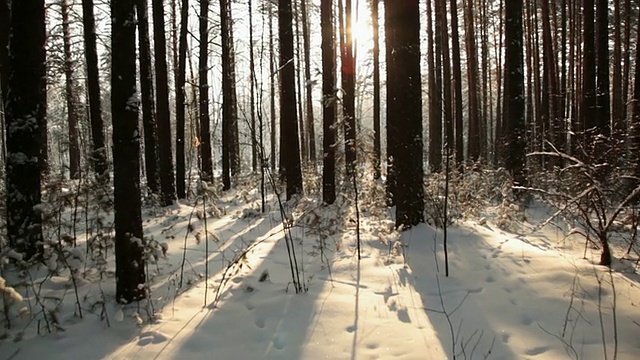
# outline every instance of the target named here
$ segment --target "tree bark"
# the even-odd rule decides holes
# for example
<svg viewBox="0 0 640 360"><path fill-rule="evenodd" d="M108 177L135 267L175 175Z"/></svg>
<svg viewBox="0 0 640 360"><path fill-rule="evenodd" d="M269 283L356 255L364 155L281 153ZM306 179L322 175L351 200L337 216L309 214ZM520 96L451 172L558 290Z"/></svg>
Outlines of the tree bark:
<svg viewBox="0 0 640 360"><path fill-rule="evenodd" d="M186 67L187 45L188 17L188 0L182 0L181 5L181 14L178 55L178 64L175 83L176 103L176 189L177 197L181 199L186 197L185 152L185 135L186 117L185 110L186 102L185 89Z"/></svg>
<svg viewBox="0 0 640 360"><path fill-rule="evenodd" d="M327 204L333 204L336 198L335 183L335 131L336 109L335 77L336 71L335 59L336 58L334 28L333 23L333 0L321 0L321 20L322 40L321 49L322 47L323 108L323 202Z"/></svg>
<svg viewBox="0 0 640 360"><path fill-rule="evenodd" d="M478 161L481 153L481 130L479 114L478 88L477 83L477 59L475 43L473 0L468 0L466 12L467 12L467 30L466 35L467 59L468 67L467 71L468 79L469 129L468 142L468 157L470 161Z"/></svg>
<svg viewBox="0 0 640 360"><path fill-rule="evenodd" d="M202 179L210 182L213 178L212 151L210 129L209 104L209 68L208 64L209 20L208 16L209 6L209 0L200 0L200 9L199 28L200 32L199 65L199 111L200 133L200 141L201 163Z"/></svg>
<svg viewBox="0 0 640 360"><path fill-rule="evenodd" d="M397 182L395 197L396 209L396 226L405 229L424 221L422 146L422 113L420 59L420 16L418 0L385 2L385 22L395 31L391 37L387 37L387 45L391 50L391 57L387 59L387 66L388 80L393 79L392 86L388 88L387 101L388 105L393 111L388 113L388 123L398 130L402 136L395 138L397 151L395 155L397 160L394 164L396 170Z"/></svg>
<svg viewBox="0 0 640 360"><path fill-rule="evenodd" d="M460 44L458 22L458 17L457 0L450 0L451 25L452 33L452 65L454 94L453 95L454 104L453 108L455 116L455 159L461 170L464 159L464 145L463 141L464 137L463 122L462 80L462 75L460 49ZM475 91L471 86L468 91ZM479 128L475 134L479 136Z"/></svg>
<svg viewBox="0 0 640 360"><path fill-rule="evenodd" d="M154 98L153 75L151 59L151 48L149 36L148 11L148 5L147 0L137 0L136 3L137 8L139 56L140 70L140 83L142 103L142 117L144 134L145 164L145 171L147 186L152 193L157 194L160 192L160 187L158 175L158 157L157 134L155 105Z"/></svg>
<svg viewBox="0 0 640 360"><path fill-rule="evenodd" d="M107 151L105 141L104 124L102 114L102 103L100 87L95 23L94 8L93 0L82 0L83 12L83 21L85 48L85 58L87 69L87 78L89 101L90 121L93 146L91 160L95 171L98 177L104 181L108 181L109 178L107 156Z"/></svg>
<svg viewBox="0 0 640 360"><path fill-rule="evenodd" d="M291 0L279 0L278 5L278 18L280 49L280 67L281 71L280 78L280 119L282 139L281 151L283 152L284 168L284 173L286 181L286 191L287 199L290 199L293 195L302 193L303 189L300 156L300 149L298 139L298 129L296 109L295 76L294 58L293 23Z"/></svg>
<svg viewBox="0 0 640 360"><path fill-rule="evenodd" d="M373 57L373 116L374 138L374 178L378 180L381 176L381 127L380 80L380 61L379 56L380 52L379 45L379 0L372 0L372 16L373 38L372 59Z"/></svg>
<svg viewBox="0 0 640 360"><path fill-rule="evenodd" d="M440 25L436 20L435 27L436 36L434 41L432 1L427 1L427 24L428 46L427 50L429 77L429 163L431 172L440 172L442 163L442 92L441 87L442 83L441 66L441 46L439 40ZM439 2L436 1L434 6L438 7Z"/></svg>
<svg viewBox="0 0 640 360"><path fill-rule="evenodd" d="M164 13L163 0L152 0L153 14L154 40L155 53L157 112L157 122L159 155L160 181L162 197L161 201L164 206L171 205L175 199L175 182L173 170L172 150L171 141L171 125L169 105L169 99L166 44L164 24Z"/></svg>
<svg viewBox="0 0 640 360"><path fill-rule="evenodd" d="M309 19L307 11L307 0L301 0L301 15L304 49L304 68L306 95L306 126L306 137L308 141L308 149L309 159L312 164L315 163L316 158L315 129L313 107L313 83L311 79L311 68L310 45L310 28Z"/></svg>
<svg viewBox="0 0 640 360"><path fill-rule="evenodd" d="M80 156L78 126L78 116L76 86L74 80L74 62L72 58L71 39L69 16L70 10L68 0L60 0L62 19L65 81L66 96L68 135L69 163L69 175L71 179L79 179L81 174Z"/></svg>
<svg viewBox="0 0 640 360"><path fill-rule="evenodd" d="M42 133L47 131L43 127L46 103L45 70L45 1L14 1L12 5L9 45L9 76L6 109L7 160L6 165L6 217L7 235L10 246L20 252L24 252L29 258L37 253L38 245L42 240L42 225L40 212L35 208L41 204L41 173L40 164Z"/></svg>
<svg viewBox="0 0 640 360"><path fill-rule="evenodd" d="M506 144L505 161L506 169L512 174L514 185L526 186L527 182L525 158L526 152L526 139L524 91L523 54L522 1L505 1L505 70L504 108L504 136L503 140Z"/></svg>
<svg viewBox="0 0 640 360"><path fill-rule="evenodd" d="M146 298L144 286L146 280L143 256L144 246L141 212L139 165L140 148L138 122L138 99L136 91L135 10L134 0L112 0L112 94L111 98L112 104L114 174L115 244L116 266L116 300L121 303L128 303Z"/></svg>

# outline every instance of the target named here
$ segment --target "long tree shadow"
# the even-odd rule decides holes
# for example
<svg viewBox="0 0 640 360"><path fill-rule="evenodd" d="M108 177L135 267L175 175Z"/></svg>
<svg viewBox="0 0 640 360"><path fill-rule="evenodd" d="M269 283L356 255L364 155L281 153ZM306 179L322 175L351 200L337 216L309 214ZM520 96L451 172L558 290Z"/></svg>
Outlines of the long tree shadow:
<svg viewBox="0 0 640 360"><path fill-rule="evenodd" d="M476 231L460 227L450 227L448 240L450 276L444 277L442 233L425 225L404 234L408 257L409 269L400 269L400 276L406 284L414 287L419 293L427 313L450 357L462 358L483 358L490 353L491 358L516 359L541 355L562 358L578 353L601 353L602 335L590 325L598 323L599 314L596 302L598 294L611 295L604 289L595 287L583 277L589 269L557 261L557 255L513 238L497 235L490 239ZM613 341L612 334L606 334L607 341ZM630 338L619 341L634 341Z"/></svg>

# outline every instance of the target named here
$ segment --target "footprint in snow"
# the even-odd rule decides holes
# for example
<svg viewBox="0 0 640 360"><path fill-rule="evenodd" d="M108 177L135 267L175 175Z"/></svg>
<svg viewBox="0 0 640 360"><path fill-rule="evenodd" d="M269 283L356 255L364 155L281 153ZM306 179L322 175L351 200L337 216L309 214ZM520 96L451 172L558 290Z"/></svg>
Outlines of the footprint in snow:
<svg viewBox="0 0 640 360"><path fill-rule="evenodd" d="M261 317L257 317L255 320L255 325L259 328L264 328L265 326L265 319Z"/></svg>
<svg viewBox="0 0 640 360"><path fill-rule="evenodd" d="M277 334L274 336L273 343L275 349L282 350L285 346L286 344L284 336L281 334Z"/></svg>
<svg viewBox="0 0 640 360"><path fill-rule="evenodd" d="M544 353L550 349L550 347L548 346L538 346L540 347L536 347L526 350L525 353L530 356L535 356Z"/></svg>
<svg viewBox="0 0 640 360"><path fill-rule="evenodd" d="M137 343L140 346L145 346L151 344L158 344L167 341L167 337L161 333L160 332L152 331L147 331L139 335L139 339Z"/></svg>

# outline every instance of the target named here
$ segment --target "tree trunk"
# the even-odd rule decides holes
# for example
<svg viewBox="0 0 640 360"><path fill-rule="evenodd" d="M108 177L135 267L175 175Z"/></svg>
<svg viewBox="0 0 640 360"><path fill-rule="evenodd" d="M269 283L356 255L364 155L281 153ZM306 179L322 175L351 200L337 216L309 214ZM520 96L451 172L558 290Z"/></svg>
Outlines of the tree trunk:
<svg viewBox="0 0 640 360"><path fill-rule="evenodd" d="M94 9L94 5L93 0L82 0L83 12L83 20L85 51L85 58L87 69L87 77L89 104L91 130L93 146L91 160L95 171L98 177L104 181L108 181L109 177L103 120L102 115L102 101L101 96L98 63Z"/></svg>
<svg viewBox="0 0 640 360"><path fill-rule="evenodd" d="M462 82L462 75L460 49L460 44L458 22L458 17L457 0L450 0L451 23L452 35L452 49L453 83L454 91L453 98L454 102L455 124L455 160L462 170L464 158L464 149L463 138L464 140L463 119ZM479 135L479 128L475 135ZM475 91L470 86L470 91Z"/></svg>
<svg viewBox="0 0 640 360"><path fill-rule="evenodd" d="M390 49L391 57L387 59L387 67L388 79L393 79L392 86L388 88L387 102L390 109L388 123L398 130L402 136L395 138L397 151L394 165L396 170L397 182L395 197L396 209L396 226L404 229L424 221L422 146L422 113L420 59L420 16L418 0L385 2L385 21L388 27L394 29L394 34L387 38L386 46Z"/></svg>
<svg viewBox="0 0 640 360"><path fill-rule="evenodd" d="M441 85L442 81L441 76L441 46L439 40L440 25L437 21L435 25L436 35L434 41L432 2L427 0L427 28L428 44L427 51L429 78L429 163L431 172L438 172L441 170L442 158L442 109L441 105L442 99ZM437 8L439 3L435 2Z"/></svg>
<svg viewBox="0 0 640 360"><path fill-rule="evenodd" d="M611 133L610 118L611 113L610 105L609 54L608 13L608 0L597 0L597 41L597 93L596 100L597 108L596 119L599 133L608 137Z"/></svg>
<svg viewBox="0 0 640 360"><path fill-rule="evenodd" d="M208 86L209 68L208 64L209 22L208 14L209 8L209 0L200 0L200 9L199 28L200 32L199 65L199 71L198 75L199 81L199 111L200 133L200 141L201 163L202 179L210 182L213 178L212 151L210 129L209 104L209 84Z"/></svg>
<svg viewBox="0 0 640 360"><path fill-rule="evenodd" d="M373 44L372 50L373 66L373 108L374 152L374 179L380 179L381 175L381 121L380 117L381 113L380 94L380 61L379 56L380 52L379 45L379 0L373 0L371 6L372 16Z"/></svg>
<svg viewBox="0 0 640 360"><path fill-rule="evenodd" d="M504 108L504 140L506 144L505 161L506 169L512 174L514 185L527 186L525 159L526 149L525 105L524 101L523 46L523 35L522 20L523 10L522 1L505 1L505 71Z"/></svg>
<svg viewBox="0 0 640 360"><path fill-rule="evenodd" d="M280 51L280 67L281 71L280 78L280 119L282 139L281 150L283 152L284 168L284 173L286 181L286 191L287 199L290 199L293 195L302 193L303 189L300 156L300 149L298 139L298 129L296 109L295 76L294 57L293 22L291 0L279 0L278 5L278 16Z"/></svg>
<svg viewBox="0 0 640 360"><path fill-rule="evenodd" d="M335 131L336 109L335 77L336 71L335 59L336 59L334 30L333 23L333 0L321 0L321 20L322 40L321 49L322 47L323 108L323 202L327 204L333 204L336 198L335 183Z"/></svg>
<svg viewBox="0 0 640 360"><path fill-rule="evenodd" d="M136 89L136 68L134 0L112 0L112 94L111 99L112 103L114 178L114 187L116 278L116 300L121 303L128 303L146 298L144 285L146 280L143 256L144 246L141 212L139 165L140 148L138 122L138 105Z"/></svg>
<svg viewBox="0 0 640 360"><path fill-rule="evenodd" d="M310 26L307 11L307 0L301 0L301 15L304 49L304 67L306 95L306 137L308 140L308 149L309 159L312 164L315 163L316 158L315 129L313 107L313 83L311 79L311 68L310 45Z"/></svg>
<svg viewBox="0 0 640 360"><path fill-rule="evenodd" d="M250 93L250 123L252 166L252 171L256 173L258 166L259 156L258 145L262 146L258 142L256 124L256 101L255 97L256 89L255 60L254 51L253 24L253 13L251 0L248 0L249 30L248 28L249 36L249 71Z"/></svg>
<svg viewBox="0 0 640 360"><path fill-rule="evenodd" d="M164 22L164 13L163 0L152 0L154 36L157 100L157 121L159 156L160 179L162 198L162 204L165 206L171 205L175 199L175 189L172 154L171 137L171 125L169 105L169 99L166 45Z"/></svg>
<svg viewBox="0 0 640 360"><path fill-rule="evenodd" d="M230 100L229 104L230 108L230 142L230 165L231 177L240 174L241 170L240 144L239 137L238 110L238 106L236 86L236 79L235 64L236 66L233 33L233 19L231 9L231 1L227 1L227 19L228 41L229 60L230 62L228 69L228 81Z"/></svg>
<svg viewBox="0 0 640 360"><path fill-rule="evenodd" d="M187 44L188 18L188 0L182 0L181 5L181 15L179 39L178 60L178 64L175 83L176 103L176 189L177 197L181 199L186 197L185 155L185 141L184 143L186 120L185 109L186 103L185 88L186 66Z"/></svg>
<svg viewBox="0 0 640 360"><path fill-rule="evenodd" d="M151 49L149 35L148 12L148 5L147 0L136 0L137 11L138 29L139 42L140 82L142 105L142 116L144 135L145 163L145 171L147 186L152 193L157 194L160 192L160 187L158 175L158 156L157 135L152 68L151 57Z"/></svg>
<svg viewBox="0 0 640 360"><path fill-rule="evenodd" d="M68 0L60 0L62 19L64 58L65 87L66 91L67 118L68 132L69 164L69 174L71 179L79 179L81 174L80 161L79 136L78 131L78 116L76 86L74 80L74 62L72 58L71 45L71 38L69 18L69 14L70 10Z"/></svg>
<svg viewBox="0 0 640 360"><path fill-rule="evenodd" d="M468 145L468 157L470 161L478 161L481 153L481 130L479 114L478 88L477 83L477 59L475 43L473 0L468 0L466 12L467 12L467 20L466 43L468 70L467 68L468 82L469 126Z"/></svg>
<svg viewBox="0 0 640 360"><path fill-rule="evenodd" d="M440 4L439 11L436 11L436 21L440 23L441 29L439 41L442 47L442 54L443 98L443 112L445 131L445 143L449 154L453 154L455 149L454 128L452 103L451 82L452 78L451 69L451 65L449 47L449 42L446 0L439 0Z"/></svg>
<svg viewBox="0 0 640 360"><path fill-rule="evenodd" d="M583 77L582 82L582 99L581 124L584 128L582 130L588 130L595 129L598 124L595 120L596 108L596 64L594 18L594 0L583 0L583 52L582 73Z"/></svg>
<svg viewBox="0 0 640 360"><path fill-rule="evenodd" d="M2 109L3 111L7 96L9 77L9 57L8 50L10 26L10 12L8 0L0 0L0 102L2 102ZM0 116L4 120L4 110Z"/></svg>
<svg viewBox="0 0 640 360"><path fill-rule="evenodd" d="M228 0L220 0L220 20L222 44L222 56L221 60L222 66L222 75L223 79L222 84L222 170L223 190L229 190L231 187L231 170L232 136L232 112L233 114L230 77L231 71L230 67L232 66L230 55L229 24L227 8L228 6Z"/></svg>
<svg viewBox="0 0 640 360"><path fill-rule="evenodd" d="M269 20L269 62L270 96L270 156L271 170L276 171L276 121L275 98L276 93L275 86L275 80L276 76L275 69L275 50L273 40L274 36L273 29L273 13L272 4L268 4Z"/></svg>
<svg viewBox="0 0 640 360"><path fill-rule="evenodd" d="M355 175L357 153L356 140L355 101L355 60L353 51L352 16L352 4L351 0L345 0L345 28L343 57L341 57L341 64L344 90L343 99L344 128L345 150L345 162L347 175Z"/></svg>
<svg viewBox="0 0 640 360"><path fill-rule="evenodd" d="M303 46L300 39L299 18L299 9L297 5L297 1L292 2L293 11L295 44L294 56L296 72L296 93L297 95L296 108L298 112L299 141L302 160L305 164L308 159L308 141L305 130L304 100L303 99L304 95L301 81L302 81L302 51L301 49Z"/></svg>
<svg viewBox="0 0 640 360"><path fill-rule="evenodd" d="M47 130L41 127L44 121L46 101L45 72L45 1L14 1L12 5L9 45L9 76L6 109L7 160L6 165L6 222L9 245L20 252L24 252L29 258L36 254L39 244L43 239L40 212L35 208L41 204L41 173L38 160L41 153L42 132Z"/></svg>

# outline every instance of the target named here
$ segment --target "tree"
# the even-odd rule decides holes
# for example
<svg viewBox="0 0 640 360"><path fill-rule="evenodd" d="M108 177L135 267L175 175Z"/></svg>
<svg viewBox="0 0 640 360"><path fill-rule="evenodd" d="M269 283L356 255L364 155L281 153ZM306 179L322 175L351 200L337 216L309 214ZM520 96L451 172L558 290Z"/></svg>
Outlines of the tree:
<svg viewBox="0 0 640 360"><path fill-rule="evenodd" d="M82 0L83 14L83 25L85 49L85 58L87 69L87 78L89 102L90 121L93 150L92 148L91 160L93 164L94 170L99 178L105 181L109 179L106 147L102 114L102 108L99 78L98 59L96 44L96 35L94 9L93 0Z"/></svg>
<svg viewBox="0 0 640 360"><path fill-rule="evenodd" d="M522 0L511 0L505 2L505 49L503 125L503 142L505 142L504 162L506 169L512 174L514 185L526 186L527 182L525 162L526 148L525 132L526 134L525 119L524 86L524 75L522 70L524 65L522 16L523 12L523 5Z"/></svg>
<svg viewBox="0 0 640 360"><path fill-rule="evenodd" d="M306 124L305 126L307 133L305 137L308 141L308 149L309 159L313 164L316 159L315 128L314 124L313 103L313 99L312 95L313 91L313 83L311 79L311 70L309 22L307 11L307 0L300 0L300 7L304 48L304 71L306 103Z"/></svg>
<svg viewBox="0 0 640 360"><path fill-rule="evenodd" d="M152 68L151 57L151 49L149 35L147 0L136 0L137 11L138 29L139 42L140 82L142 105L142 116L144 135L145 163L145 167L147 186L152 193L159 194L160 188L158 173L158 157L157 134Z"/></svg>
<svg viewBox="0 0 640 360"><path fill-rule="evenodd" d="M596 41L597 45L597 78L596 89L597 93L596 98L596 117L598 133L608 136L611 134L610 119L611 112L610 107L609 52L608 13L609 0L597 0L597 37Z"/></svg>
<svg viewBox="0 0 640 360"><path fill-rule="evenodd" d="M41 216L36 207L41 204L41 180L40 164L42 132L47 132L42 126L44 120L46 99L45 74L45 1L33 1L16 1L12 3L9 44L9 74L6 104L6 143L8 156L6 162L6 200L7 234L10 246L30 257L37 253L38 245L42 240L42 231Z"/></svg>
<svg viewBox="0 0 640 360"><path fill-rule="evenodd" d="M387 29L393 29L393 35L387 38L386 46L390 49L391 56L387 60L387 81L394 79L387 92L388 114L388 122L398 131L396 135L402 135L391 139L396 142L396 160L393 165L396 172L397 187L394 195L396 206L396 226L406 228L424 221L422 146L422 102L420 60L420 25L419 0L409 0L405 1L385 1L385 21Z"/></svg>
<svg viewBox="0 0 640 360"><path fill-rule="evenodd" d="M341 55L341 62L343 90L343 104L345 151L345 159L347 174L351 175L355 175L355 171L357 156L356 137L355 104L355 60L353 52L352 15L352 5L351 0L345 0L345 13L344 11L345 21L344 34L340 36L344 38L343 49Z"/></svg>
<svg viewBox="0 0 640 360"><path fill-rule="evenodd" d="M155 56L156 82L157 124L157 131L158 139L160 179L162 203L165 206L171 205L175 199L175 186L173 168L171 137L171 124L169 106L169 97L168 82L166 44L164 24L164 11L163 0L152 0Z"/></svg>
<svg viewBox="0 0 640 360"><path fill-rule="evenodd" d="M113 135L114 188L116 277L116 300L121 303L128 303L145 298L145 290L143 285L146 281L143 253L143 231L142 227L139 167L139 156L140 150L138 122L138 98L136 90L135 13L135 0L112 0L112 76L111 80L112 92L111 98Z"/></svg>
<svg viewBox="0 0 640 360"><path fill-rule="evenodd" d="M178 67L176 71L175 87L176 99L176 191L178 198L185 198L186 194L185 163L185 144L184 140L185 134L185 88L186 66L187 44L188 18L188 0L182 0L181 7L181 21L179 38L178 61Z"/></svg>
<svg viewBox="0 0 640 360"><path fill-rule="evenodd" d="M428 69L429 73L428 78L429 100L429 142L428 146L429 158L429 164L431 172L438 172L441 170L442 158L442 94L441 86L442 82L441 67L441 47L440 42L435 39L439 39L440 26L437 21L435 25L435 33L438 34L434 36L434 30L432 6L432 2L427 0L427 39L428 43L427 52Z"/></svg>
<svg viewBox="0 0 640 360"><path fill-rule="evenodd" d="M222 84L222 172L223 190L229 190L231 187L231 174L233 146L232 142L233 130L232 126L233 108L233 102L231 78L233 64L231 58L231 43L229 37L229 33L228 4L228 0L220 0L220 20L222 44L221 60L222 66L222 75L223 79Z"/></svg>
<svg viewBox="0 0 640 360"><path fill-rule="evenodd" d="M200 17L199 21L200 37L199 70L199 109L200 131L201 167L203 181L209 181L213 179L212 154L210 130L208 82L209 71L208 64L208 30L209 20L208 16L209 0L200 0Z"/></svg>
<svg viewBox="0 0 640 360"><path fill-rule="evenodd" d="M452 35L452 50L453 80L454 92L453 96L455 117L455 154L456 162L460 165L462 165L464 158L463 131L463 111L462 88L462 76L459 38L458 21L457 0L450 0L451 23ZM476 90L470 87L469 92L475 92ZM472 0L469 2L473 4Z"/></svg>
<svg viewBox="0 0 640 360"><path fill-rule="evenodd" d="M275 86L275 49L273 39L274 39L273 26L273 7L270 2L268 5L268 10L269 42L269 69L270 103L269 102L270 109L270 164L272 172L276 170L276 114L275 97L276 93Z"/></svg>
<svg viewBox="0 0 640 360"><path fill-rule="evenodd" d="M8 86L9 68L9 62L8 45L10 29L10 17L9 0L0 0L0 108L4 109L4 103L6 100Z"/></svg>
<svg viewBox="0 0 640 360"><path fill-rule="evenodd" d="M484 137L481 134L480 118L477 81L477 59L475 42L474 19L473 7L474 1L468 0L466 11L467 28L466 33L466 40L467 60L468 68L467 72L468 82L468 95L469 117L468 124L469 128L468 145L468 157L470 161L478 161L481 154L481 141Z"/></svg>
<svg viewBox="0 0 640 360"><path fill-rule="evenodd" d="M69 18L70 7L67 0L61 0L60 2L62 17L63 40L64 56L64 65L63 65L65 76L66 94L67 116L69 151L69 174L71 179L78 179L80 176L80 155L78 125L78 119L79 113L77 107L77 99L76 88L74 78L74 62L72 58L70 25Z"/></svg>
<svg viewBox="0 0 640 360"><path fill-rule="evenodd" d="M374 136L374 178L378 180L381 176L381 128L380 117L381 113L380 98L380 85L379 34L379 0L372 0L372 13L373 43L372 53L373 63L373 118Z"/></svg>
<svg viewBox="0 0 640 360"><path fill-rule="evenodd" d="M287 200L296 194L301 194L303 190L300 154L300 146L298 140L298 129L296 109L295 74L294 58L293 25L293 17L291 0L279 0L278 5L278 23L280 47L280 63L279 68L281 69L280 80L280 114L281 136L282 142L281 147L284 163L284 172L286 183L286 188Z"/></svg>
<svg viewBox="0 0 640 360"><path fill-rule="evenodd" d="M584 130L593 131L598 125L594 115L596 112L596 64L594 18L594 0L583 0L583 43L582 80L582 102L580 114L580 125Z"/></svg>
<svg viewBox="0 0 640 360"><path fill-rule="evenodd" d="M335 202L336 195L335 188L335 120L336 116L335 81L335 45L333 19L333 0L321 0L321 13L320 17L322 34L322 69L323 83L322 87L323 93L323 188L323 201L327 204L331 204Z"/></svg>

